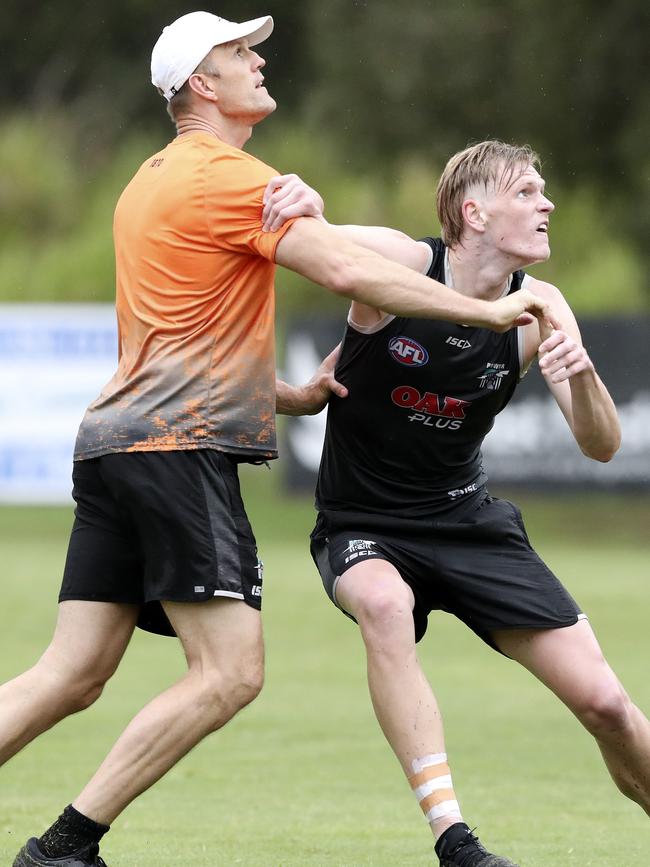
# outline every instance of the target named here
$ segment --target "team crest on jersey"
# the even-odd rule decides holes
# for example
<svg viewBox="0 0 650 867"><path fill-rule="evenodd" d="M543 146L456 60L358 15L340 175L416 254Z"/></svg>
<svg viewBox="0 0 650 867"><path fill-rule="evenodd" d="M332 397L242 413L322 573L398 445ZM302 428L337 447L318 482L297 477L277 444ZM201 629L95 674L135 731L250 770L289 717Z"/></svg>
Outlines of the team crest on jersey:
<svg viewBox="0 0 650 867"><path fill-rule="evenodd" d="M503 379L508 375L510 371L505 369L505 365L501 363L487 363L484 373L479 376L479 387L497 391L501 386Z"/></svg>
<svg viewBox="0 0 650 867"><path fill-rule="evenodd" d="M389 353L394 360L401 364L409 366L422 366L428 363L429 357L427 350L416 341L411 338L404 336L398 336L390 339L388 346Z"/></svg>

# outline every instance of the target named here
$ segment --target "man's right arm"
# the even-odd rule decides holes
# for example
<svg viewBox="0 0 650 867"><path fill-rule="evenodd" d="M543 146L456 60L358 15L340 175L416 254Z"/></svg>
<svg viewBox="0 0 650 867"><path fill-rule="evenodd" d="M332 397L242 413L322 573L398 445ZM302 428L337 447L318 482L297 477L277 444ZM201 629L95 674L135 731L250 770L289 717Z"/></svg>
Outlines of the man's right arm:
<svg viewBox="0 0 650 867"><path fill-rule="evenodd" d="M532 321L532 316L550 318L550 312L546 303L524 289L493 302L468 297L401 264L390 261L372 250L355 243L322 221L310 217L297 219L278 243L275 258L276 262L323 286L336 294L388 313L415 318L428 318L488 328L500 332Z"/></svg>

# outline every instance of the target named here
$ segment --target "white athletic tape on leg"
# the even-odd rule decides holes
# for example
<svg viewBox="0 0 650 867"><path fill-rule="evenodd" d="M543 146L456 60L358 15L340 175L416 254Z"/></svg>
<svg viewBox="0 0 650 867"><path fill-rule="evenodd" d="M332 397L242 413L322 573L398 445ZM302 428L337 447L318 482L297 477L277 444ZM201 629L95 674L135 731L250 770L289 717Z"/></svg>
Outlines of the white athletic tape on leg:
<svg viewBox="0 0 650 867"><path fill-rule="evenodd" d="M432 822L448 816L457 816L461 818L460 809L457 800L450 800L442 802L438 805L433 807L424 814L428 822Z"/></svg>
<svg viewBox="0 0 650 867"><path fill-rule="evenodd" d="M449 774L427 781L413 790L417 800L420 801L435 791L442 789L452 789L453 787L451 775Z"/></svg>
<svg viewBox="0 0 650 867"><path fill-rule="evenodd" d="M438 753L436 754L430 754L418 759L414 759L411 764L412 770L414 773L418 773L424 769L429 767L447 762L447 753Z"/></svg>
<svg viewBox="0 0 650 867"><path fill-rule="evenodd" d="M457 821L461 821L462 817L458 803L455 796L451 774L448 766L446 753L428 754L412 761L413 774L409 778L412 790L427 820L435 831L435 823L448 817L454 817Z"/></svg>

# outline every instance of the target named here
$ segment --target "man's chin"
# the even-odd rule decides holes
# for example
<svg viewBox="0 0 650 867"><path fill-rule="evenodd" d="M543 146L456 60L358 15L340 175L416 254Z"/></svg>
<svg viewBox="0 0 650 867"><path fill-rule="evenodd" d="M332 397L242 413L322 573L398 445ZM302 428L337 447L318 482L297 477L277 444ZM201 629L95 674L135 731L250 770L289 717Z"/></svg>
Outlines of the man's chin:
<svg viewBox="0 0 650 867"><path fill-rule="evenodd" d="M544 247L539 247L535 250L531 250L527 253L529 254L523 253L521 257L521 263L519 267L524 267L545 262L550 258L551 250L550 252L550 247L547 243Z"/></svg>
<svg viewBox="0 0 650 867"><path fill-rule="evenodd" d="M275 111L277 107L277 102L271 97L269 95L267 100L265 100L264 105L260 107L259 111L256 117L252 122L253 125L260 122L271 114Z"/></svg>

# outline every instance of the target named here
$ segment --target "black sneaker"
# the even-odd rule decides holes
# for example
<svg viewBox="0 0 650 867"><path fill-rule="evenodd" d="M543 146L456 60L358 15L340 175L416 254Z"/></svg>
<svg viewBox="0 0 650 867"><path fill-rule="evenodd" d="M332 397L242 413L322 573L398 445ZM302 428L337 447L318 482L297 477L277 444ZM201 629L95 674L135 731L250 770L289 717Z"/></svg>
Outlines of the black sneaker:
<svg viewBox="0 0 650 867"><path fill-rule="evenodd" d="M60 858L49 858L42 853L39 847L37 838L30 838L17 855L13 863L13 867L108 867L99 854L99 847L97 843L92 843L67 856Z"/></svg>
<svg viewBox="0 0 650 867"><path fill-rule="evenodd" d="M440 867L519 867L507 858L489 853L465 823L456 823L447 829L438 840L435 846L435 850L440 860Z"/></svg>

